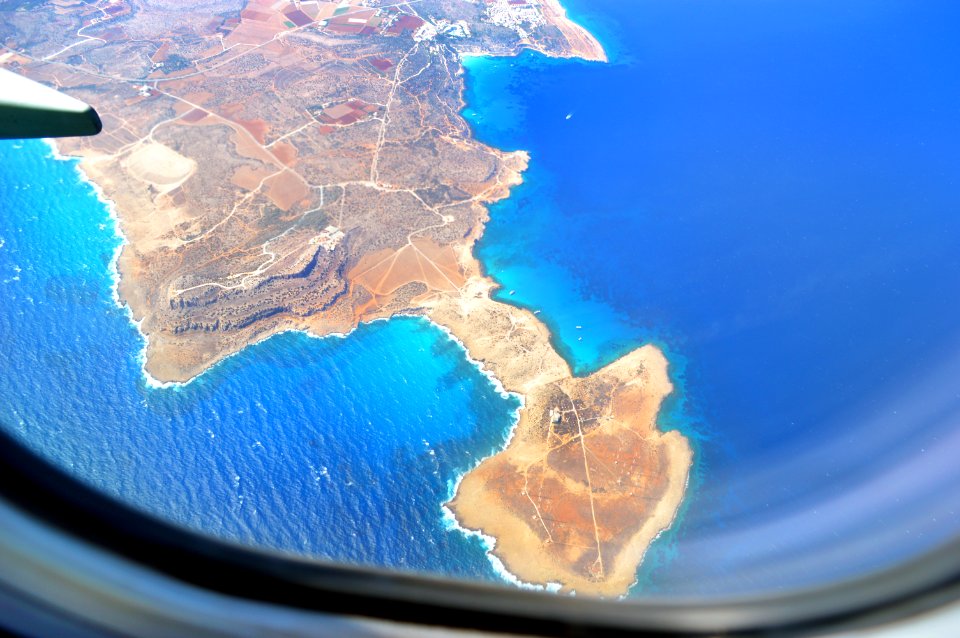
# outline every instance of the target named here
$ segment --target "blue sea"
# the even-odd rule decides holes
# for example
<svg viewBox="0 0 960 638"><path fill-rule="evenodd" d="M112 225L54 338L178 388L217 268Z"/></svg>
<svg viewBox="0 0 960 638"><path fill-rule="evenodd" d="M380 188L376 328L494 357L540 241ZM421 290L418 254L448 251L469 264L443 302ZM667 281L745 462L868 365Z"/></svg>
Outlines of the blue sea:
<svg viewBox="0 0 960 638"><path fill-rule="evenodd" d="M531 152L524 184L495 206L477 254L501 287L499 299L539 311L577 373L588 373L642 343L655 343L666 351L677 390L662 416L661 427L682 430L695 442L696 466L680 521L647 554L636 595L736 593L811 584L877 569L929 549L960 531L960 421L960 5L950 1L849 0L566 0L571 16L601 38L610 64L550 59L529 52L518 58L469 58L465 114L479 139L498 148Z"/></svg>
<svg viewBox="0 0 960 638"><path fill-rule="evenodd" d="M960 532L960 221L960 7L948 1L567 0L572 15L599 36L612 60L607 64L551 59L530 52L514 58L469 58L465 114L479 139L498 148L529 150L531 166L510 198L495 205L478 253L505 301L538 310L577 374L586 374L641 344L654 342L668 353L675 390L661 416L661 428L682 430L693 442L697 461L677 523L656 541L641 567L633 596L716 595L807 585L876 569L918 555ZM502 396L442 331L421 320L404 318L363 326L344 339L285 333L242 351L181 388L150 388L142 375L142 338L114 299L112 265L120 241L109 212L70 162L55 160L42 142L3 142L0 156L0 422L35 449L91 484L164 518L241 543L339 560L503 582L479 538L453 530L441 507L460 474L503 445L516 416L517 399Z"/></svg>

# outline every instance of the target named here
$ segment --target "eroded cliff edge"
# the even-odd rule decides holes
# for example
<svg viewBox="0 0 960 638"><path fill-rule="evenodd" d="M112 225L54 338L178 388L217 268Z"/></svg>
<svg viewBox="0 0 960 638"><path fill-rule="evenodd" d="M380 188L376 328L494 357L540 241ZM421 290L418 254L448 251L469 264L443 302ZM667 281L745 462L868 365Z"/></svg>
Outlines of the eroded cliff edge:
<svg viewBox="0 0 960 638"><path fill-rule="evenodd" d="M201 3L186 11L176 2L133 0L107 12L87 6L44 5L45 20L8 11L0 28L5 48L3 62L40 80L61 86L96 105L106 125L103 136L62 144L114 203L126 244L119 259L120 294L148 339L145 370L160 381L186 381L243 347L284 330L303 329L318 335L349 332L360 323L401 313L422 315L447 328L511 391L524 396L525 405L509 448L483 462L463 480L451 506L462 525L497 537L496 553L512 573L527 582L558 582L581 593L624 594L651 539L670 524L682 497L692 453L682 435L657 431L656 414L670 386L663 354L647 345L585 378L572 378L569 367L551 347L548 330L529 312L491 300L492 282L482 276L471 250L485 223L488 203L507 196L527 164L524 152L505 153L476 142L459 114L463 89L461 54L509 55L528 47L553 55L606 59L591 34L568 20L557 1L518 3L427 0L403 8L369 2L295 4L226 1Z"/></svg>

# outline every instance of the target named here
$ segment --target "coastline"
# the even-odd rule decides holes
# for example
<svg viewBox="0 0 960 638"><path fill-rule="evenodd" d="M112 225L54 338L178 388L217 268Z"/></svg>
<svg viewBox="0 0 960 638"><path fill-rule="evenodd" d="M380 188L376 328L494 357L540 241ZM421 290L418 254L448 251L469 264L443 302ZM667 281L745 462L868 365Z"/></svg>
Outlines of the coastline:
<svg viewBox="0 0 960 638"><path fill-rule="evenodd" d="M146 350L174 364L177 350L207 340L193 317L229 316L237 298L268 306L267 285L232 296L186 294L211 310L166 309L167 298L203 282L259 284L259 264L303 244L298 230L273 241L309 203L258 226L254 209L268 198L266 182L242 224L225 223L208 235L225 243L193 241L180 264L169 250L141 260L140 219L171 217L172 237L191 241L219 222L248 191L228 186L234 165L245 165L239 180L254 187L271 163L242 155L252 135L278 151L284 185L309 162L324 171L329 161L305 151L323 140L294 132L311 118L284 117L290 96L321 106L345 96L319 87L336 82L353 96L383 106L386 82L423 71L407 88L432 105L422 113L451 138L531 151L524 183L492 207L474 253L500 287L494 298L537 313L577 377L589 374L638 344L652 343L666 355L674 390L663 402L656 426L688 437L694 460L676 516L646 550L625 602L656 605L675 597L745 596L860 573L867 563L885 566L904 553L924 550L960 521L944 515L949 482L917 445L885 449L891 459L929 468L911 476L913 499L859 499L858 506L820 511L838 491L838 470L887 476L873 448L888 440L942 439L951 419L907 423L950 400L932 393L916 397L900 379L937 379L960 317L949 288L960 289L960 264L949 249L960 233L960 217L941 214L960 193L942 169L960 146L960 126L941 112L960 88L941 81L960 63L947 27L960 19L960 5L939 2L902 14L829 4L812 13L800 3L784 6L558 0L569 18L600 40L610 64L544 55L536 45L560 54L567 45L557 28L538 17L529 42L487 24L491 6L519 15L546 0L445 5L472 29L468 37L443 31L396 68L411 37L280 34L277 42L257 48L268 25L251 19L219 47L201 7L154 3L95 26L110 37L57 53L90 13L81 5L39 4L28 13L7 11L10 50L4 63L110 113L105 137L54 141L69 156L86 155L83 165L115 202L129 250L123 252L104 212L77 179L76 167L56 162L37 142L4 144L6 230L0 230L0 290L6 296L5 419L17 437L97 488L203 532L296 554L474 579L511 592L496 538L461 526L445 503L482 458L518 438L514 401L501 401L452 346L424 324L406 319L341 333L352 340L325 341L326 324L252 345L249 352L179 382L163 383L173 366L146 366ZM123 161L145 134L199 162L182 215L131 204ZM387 230L376 242L403 241L403 232L358 207L378 194L359 188L340 189L340 166L362 164L364 147L350 143L311 193L325 209L305 215L304 236L331 220ZM868 549L856 543L872 527L862 512L888 518L912 534L889 533ZM179 51L201 72L193 76L176 57L141 84L155 47L170 40L156 61ZM469 209L442 204L458 223L423 233L457 240ZM403 137L417 113L401 89L393 130ZM465 164L433 164L442 179L459 187ZM442 60L425 55L432 46L496 51L490 55L445 53ZM216 335L229 352L261 328ZM448 12L414 4L396 9L432 21ZM357 137L380 123L365 119L330 136ZM109 56L115 51L139 34L144 56ZM396 144L393 173L422 154ZM800 521L791 505L800 499L820 513ZM468 108L458 115L456 87L465 84ZM816 562L817 546L830 544L835 559ZM861 438L863 444L844 450L836 434ZM38 17L63 29L35 29ZM823 94L814 104L790 97Z"/></svg>
<svg viewBox="0 0 960 638"><path fill-rule="evenodd" d="M505 390L499 379L478 360L473 357L464 343L449 328L426 317L410 315L426 321L446 334L448 338L459 346L465 359L476 367L504 397L511 396L518 398L520 405L513 412L512 424L507 428L503 444L488 455L480 457L469 467L458 473L455 480L449 483L447 499L441 504L442 523L446 529L479 538L484 547L485 553L493 569L504 581L525 589L558 593L564 588L561 582L549 582L545 585L524 581L511 571L495 553L498 538L484 532L483 528L471 529L463 526L449 505L454 500L465 477L472 472L485 461L505 451L511 444L517 432L525 402L525 395ZM639 581L639 570L654 543L674 529L684 507L688 502L687 495L695 464L692 458L684 482L676 497L676 503L669 508L667 519L654 526L655 534L651 540L642 536L633 542L639 555L633 581L618 598L626 598L630 591ZM662 406L657 415L657 430L668 432L660 427L660 418L664 413ZM492 278L484 276L497 290L501 287ZM675 386L669 396L677 392ZM531 309L520 306L516 306L527 311ZM374 321L391 319L387 318Z"/></svg>
<svg viewBox="0 0 960 638"><path fill-rule="evenodd" d="M530 312L492 297L497 283L477 271L481 267L473 252L475 242L483 234L486 218L481 219L459 248L458 260L473 282L474 297L448 294L426 310L425 316L401 311L384 311L385 316L356 316L348 331L315 332L308 321L296 319L251 335L234 349L209 360L181 367L183 380L160 381L147 369L151 341L143 326L146 317L137 320L129 303L121 298L120 287L124 279L120 272L119 261L128 242L116 211L116 205L82 168L83 157L64 157L56 150L57 159L73 160L82 179L92 185L98 197L107 207L120 243L110 263L114 301L123 309L144 341L137 359L147 386L156 389L183 387L234 355L275 335L291 331L302 332L311 338L344 337L354 332L361 323L371 323L397 316L419 316L441 330L462 349L465 357L505 396L513 395L521 401L503 445L463 472L453 484L450 498L441 505L442 518L467 535L476 535L482 539L491 565L502 578L522 586L586 591L591 589L590 580L582 580L574 587L571 579L536 578L545 585L532 585L520 573L538 573L538 565L510 569L517 557L506 559L494 552L499 545L502 552L507 544L503 533L489 533L485 526L462 523L454 509L465 479L481 466L512 449L523 424L529 397L548 386L571 382L572 392L581 381L586 386L592 375L574 380L570 365L557 351L554 333ZM685 492L685 483L678 492L673 488L669 496L657 497L658 509L617 555L617 561L633 565L631 581L623 589L622 576L613 589L597 590L603 595L615 595L636 582L636 569L651 541L670 525ZM570 46L559 54L534 47L528 47L554 57L579 57L586 60L606 61L606 55L599 43L584 29L567 18L566 12L557 0L548 0L544 5L545 17L562 32ZM482 206L509 196L510 188L522 183L528 155L525 151L508 152L493 149L502 163L502 172L477 201ZM527 350L516 345L513 354L496 343L498 334L513 333L518 322L535 344L535 352L530 361L517 361L517 354ZM484 324L478 341L476 327L455 320L458 315L466 316L475 311L492 319L510 321L492 331L493 321ZM542 557L530 551L529 559L535 563ZM686 474L690 467L681 462L677 467ZM672 459L682 459L684 453L674 451ZM459 96L461 107L466 106L462 90ZM608 367L628 358L630 353ZM494 342L486 341L492 334Z"/></svg>
<svg viewBox="0 0 960 638"><path fill-rule="evenodd" d="M525 403L524 395L507 391L500 380L478 360L473 357L464 343L447 327L433 321L428 317L420 317L446 334L448 338L460 348L465 359L482 373L503 397L515 397L520 404L513 412L511 423L505 430L506 435L502 444L485 456L479 456L471 466L457 473L455 480L448 482L448 492L446 498L441 504L441 523L446 531L456 531L467 537L478 537L483 545L485 554L495 573L505 581L518 587L531 590L556 592L563 586L559 583L548 583L544 585L526 582L510 571L499 557L494 553L497 541L495 537L484 533L482 529L472 530L462 525L449 505L454 499L464 478L478 467L481 463L505 450L513 442Z"/></svg>
<svg viewBox="0 0 960 638"><path fill-rule="evenodd" d="M586 379L568 377L556 381L542 380L525 389L525 405L512 437L504 449L478 463L457 485L454 500L446 504L460 527L497 540L488 553L495 554L506 570L525 581L561 583L561 591L621 597L638 581L638 568L653 540L672 525L686 494L693 453L686 439L679 431L660 432L655 423L661 401L671 390L662 353L653 346L643 346ZM522 516L526 503L538 493L527 494L525 485L531 477L567 476L566 469L547 463L545 453L536 433L551 401L545 393L558 384L588 400L593 385L618 378L629 387L617 393L602 424L588 432L593 455L602 454L610 442L624 437L629 430L646 443L619 459L628 462L632 453L665 465L665 473L651 480L640 472L620 475L626 484L622 492L618 480L605 482L600 493L590 488L564 488L560 510L595 500L606 524L595 531L604 537L604 555L609 564L599 577L582 573L562 558L564 546L578 538L556 544L528 524L529 513L555 520L559 513L557 502L547 499ZM647 379L639 386L633 385L633 368L647 363ZM572 524L579 529L579 548L592 534L592 527ZM552 522L553 534L570 532L570 528L557 528ZM567 440L574 446L585 445L576 437ZM590 553L588 545L580 560L588 560ZM472 355L486 359L482 350Z"/></svg>
<svg viewBox="0 0 960 638"><path fill-rule="evenodd" d="M572 59L576 58L590 62L608 63L609 58L603 45L589 30L569 17L567 10L559 0L541 0L544 19L560 31L568 45L567 50L559 51L543 46L539 41L526 38L522 40L509 50L494 52L475 49L469 50L457 48L457 53L461 58L482 57L514 57L526 50L536 51L548 57Z"/></svg>
<svg viewBox="0 0 960 638"><path fill-rule="evenodd" d="M121 276L118 266L120 255L128 241L122 230L115 203L104 194L102 188L88 176L81 166L82 157L63 155L53 139L44 139L54 160L72 163L80 180L89 185L111 221L114 235L120 240L108 265L111 292L115 305L123 311L129 322L135 329L143 345L136 356L145 386L152 390L169 389L175 391L183 388L254 345L288 332L298 332L312 339L347 338L362 325L389 321L395 317L415 318L430 325L444 334L446 338L459 347L465 360L479 371L502 397L515 397L520 404L513 411L511 423L506 429L503 444L486 455L478 457L473 465L457 473L455 479L448 483L448 495L440 505L440 524L448 531L454 531L480 539L486 556L494 572L505 582L521 588L543 591L558 591L560 583L543 585L525 582L511 572L494 553L496 538L481 531L464 528L448 505L453 498L464 478L480 464L508 447L513 440L524 404L524 395L506 391L499 378L480 361L472 356L464 343L447 327L424 315L401 313L360 322L347 332L333 332L321 335L306 328L291 328L268 334L223 357L184 381L160 381L147 371L147 354L150 338L142 328L143 319L136 320L129 305L121 300L119 293ZM523 180L517 172L518 184Z"/></svg>
<svg viewBox="0 0 960 638"><path fill-rule="evenodd" d="M106 208L113 225L114 233L120 241L110 261L111 289L115 304L124 311L142 339L143 345L137 357L146 386L156 389L183 387L201 376L208 370L246 348L276 335L293 330L301 331L310 336L321 338L334 335L347 336L358 327L359 321L348 330L318 333L313 331L309 325L285 327L259 335L254 339L246 342L238 349L201 365L196 371L191 371L182 379L162 380L149 371L151 340L143 325L147 317L135 318L131 303L121 296L120 287L125 279L120 271L119 262L124 251L131 243L123 229L116 202L105 194L104 190L84 168L83 163L91 157L83 155L63 155L54 139L44 139L55 160L75 162L75 169L81 180L89 185ZM559 0L543 0L544 17L562 32L570 47L559 56L605 62L607 58L602 46L585 28L571 20ZM522 150L506 151L494 149L507 168L507 179L499 183L478 202L485 206L507 197L512 187L522 184L524 172L529 159L528 153ZM507 393L497 378L484 370L481 363L475 362L484 374L492 379L500 392ZM480 223L477 233L467 240L472 245L482 235L484 224ZM462 57L490 57L491 53L481 52L475 54L459 52ZM467 106L462 90L458 98L460 111ZM543 54L556 57L556 53L536 47ZM450 331L435 323L452 338L456 339ZM551 343L557 345L551 333Z"/></svg>
<svg viewBox="0 0 960 638"><path fill-rule="evenodd" d="M621 564L627 566L619 584L605 590L592 592L623 597L640 581L639 569L653 543L674 526L682 504L686 502L691 471L694 466L694 454L682 432L661 430L659 426L661 412L659 406L652 418L652 429L661 439L674 445L673 458L686 458L686 462L675 464L671 487L657 502L655 510L628 542L619 557ZM482 465L484 461L479 461L474 468L466 472L452 487L450 501L443 506L445 516L450 516L459 531L480 537L487 548L487 553L496 570L500 566L514 576L518 573L535 573L540 566L511 567L511 561L496 555L497 538L517 536L513 533L494 530L487 526L461 522L454 510L454 503L465 477ZM607 61L606 54L593 36L567 18L566 11L557 0L547 0L546 4L551 10L551 22L557 25L568 39L573 51L569 57L582 57L588 60ZM508 305L532 316L534 310L496 294L503 286L486 273L484 265L473 253L474 246L470 245L470 256L479 267L480 275L489 285L485 297L492 302ZM578 56L577 52L583 50L576 46L574 38L562 27L564 23L583 33L601 50L599 55L588 52ZM559 336L545 324L545 319L539 319L546 330L548 343L558 355L565 350ZM491 460L508 452L522 423L521 415L502 450L487 458ZM603 367L609 367L636 352L636 348L623 353ZM557 583L559 589L576 593L576 587L570 587L567 580L567 586ZM461 96L461 112L468 107L464 92ZM561 355L568 369L568 373L573 377L571 362ZM472 505L471 509L484 509L494 504L482 503L478 506ZM581 378L587 379L600 370L584 373ZM475 243L483 233L482 227L473 239ZM666 360L665 354L654 346L649 346L657 352ZM526 544L532 547L537 542L529 538ZM466 344L462 344L470 357L471 348ZM461 57L491 57L479 55L461 55ZM587 583L584 589L591 588L594 583ZM525 400L526 393L517 391ZM670 389L666 395L674 390L667 380ZM535 578L540 583L545 578ZM515 553L512 561L518 560Z"/></svg>
<svg viewBox="0 0 960 638"><path fill-rule="evenodd" d="M559 29L571 47L571 51L564 57L576 57L587 61L608 62L608 57L603 46L597 38L584 27L572 20L568 15L566 8L562 6L560 0L542 0L545 17L548 21Z"/></svg>
<svg viewBox="0 0 960 638"><path fill-rule="evenodd" d="M477 457L473 465L456 473L454 480L448 482L447 498L440 504L440 524L445 530L479 538L492 569L502 580L517 587L534 590L557 591L559 584L541 585L524 581L510 571L494 553L496 538L481 531L464 528L448 505L453 498L464 478L480 464L509 446L514 437L524 403L523 395L507 391L500 380L481 361L474 358L463 342L450 329L427 316L409 313L399 313L388 317L378 317L361 323L368 324L389 321L395 317L413 318L424 322L443 333L449 341L457 345L466 361L478 370L501 396L517 398L519 405L513 412L510 425L506 428L503 444L484 456ZM53 139L44 139L54 160L72 163L80 180L89 185L111 221L114 235L120 240L108 265L109 283L114 302L135 329L143 345L136 356L145 386L152 390L179 390L212 371L231 358L272 337L291 332L298 332L312 339L347 338L360 327L360 323L346 333L333 332L319 335L307 328L292 328L271 333L218 360L184 381L160 381L148 372L146 365L149 336L142 329L143 320L136 320L129 305L121 300L119 294L120 274L117 266L120 254L127 242L120 226L115 203L106 196L101 188L82 170L80 157L62 155Z"/></svg>
<svg viewBox="0 0 960 638"><path fill-rule="evenodd" d="M512 396L520 401L520 410L523 406L523 395L505 390L502 382L480 361L472 357L465 344L447 327L433 320L427 315L401 312L388 316L365 319L346 332L331 332L319 334L306 327L292 327L264 334L259 339L249 342L239 349L218 359L199 372L182 381L161 381L150 374L146 367L147 354L150 338L142 329L143 319L138 320L134 317L130 306L120 298L119 289L122 277L119 271L118 262L121 252L129 243L122 229L115 202L107 197L101 187L86 174L81 165L83 157L79 156L62 155L54 139L46 138L42 141L47 144L54 160L72 163L80 180L91 187L97 199L103 206L113 225L113 233L120 240L108 265L111 292L116 307L124 311L130 323L137 331L144 345L136 358L140 362L145 384L152 389L180 388L188 385L227 360L242 353L246 348L283 334L297 332L313 339L346 338L353 334L361 325L388 321L396 317L415 318L426 322L443 333L460 348L465 359L485 377L499 394L505 398ZM523 182L518 171L518 181L502 185L507 189ZM516 423L511 426L504 446L509 444ZM521 157L525 156L524 152L518 151Z"/></svg>
<svg viewBox="0 0 960 638"><path fill-rule="evenodd" d="M526 404L526 394L506 390L500 380L482 361L477 359L463 341L447 326L433 320L430 316L394 314L421 319L443 332L453 342L459 346L465 359L479 370L503 396L514 396L521 404L514 410L512 423L506 430L506 437L503 444L486 456L478 457L473 465L458 473L454 481L450 483L447 500L441 505L443 524L449 529L480 539L493 569L505 581L520 587L535 590L557 592L565 590L562 582L549 582L545 585L522 580L496 553L497 536L486 532L483 527L474 529L464 526L450 506L457 494L464 479L481 464L507 450L511 445L517 433ZM695 450L690 449L690 460L681 472L683 479L679 487L675 486L658 504L655 512L629 543L624 562L628 564L636 564L632 581L618 597L623 598L629 594L629 590L639 582L639 569L654 543L675 528L675 524L682 512L683 505L687 503L687 497L694 466ZM684 432L675 429L667 430L660 427L660 420L664 415L663 403L655 413L655 428L662 436L672 431L689 447L689 439ZM662 348L651 344L648 348L662 356L668 366L670 362ZM674 396L676 389L668 373L669 390L663 398ZM500 286L491 278L482 274L482 279L494 290ZM514 306L526 312L531 312L526 308ZM489 298L494 304L503 302ZM390 317L373 321L387 321ZM575 588L569 593L576 594Z"/></svg>
<svg viewBox="0 0 960 638"><path fill-rule="evenodd" d="M80 181L88 185L93 191L97 199L103 206L112 224L113 233L119 240L108 265L111 294L116 307L124 312L129 322L136 330L143 344L136 357L146 387L153 389L174 389L185 386L201 375L204 371L184 381L161 381L147 371L147 350L149 346L149 336L142 328L143 319L137 320L134 316L130 305L121 299L119 289L122 278L118 265L121 254L129 242L123 231L117 211L116 203L106 195L101 187L83 169L82 164L83 156L62 155L55 139L45 137L42 141L49 147L51 159L72 163Z"/></svg>
<svg viewBox="0 0 960 638"><path fill-rule="evenodd" d="M545 591L557 594L562 588L562 584L550 582L545 584L526 582L522 580L509 570L495 553L497 542L495 537L486 534L481 530L476 530L463 527L452 510L448 507L448 503L453 499L464 477L489 457L478 459L473 466L459 474L455 480L448 482L448 492L446 501L441 505L441 524L446 531L459 533L467 537L479 538L485 554L493 570L502 580L519 588L535 591ZM515 429L516 421L511 431Z"/></svg>

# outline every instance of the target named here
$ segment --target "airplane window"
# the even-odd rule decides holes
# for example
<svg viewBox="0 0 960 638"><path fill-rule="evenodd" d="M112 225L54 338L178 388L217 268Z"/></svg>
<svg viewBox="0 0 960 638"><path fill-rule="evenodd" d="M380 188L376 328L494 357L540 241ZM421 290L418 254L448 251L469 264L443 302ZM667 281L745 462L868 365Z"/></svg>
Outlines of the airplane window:
<svg viewBox="0 0 960 638"><path fill-rule="evenodd" d="M227 541L336 562L609 599L724 598L816 587L898 566L945 546L960 534L960 339L960 6L948 1L572 0L210 0L186 5L169 0L25 1L0 4L0 66L96 106L104 131L95 137L0 141L0 421L5 431L82 482L164 520Z"/></svg>

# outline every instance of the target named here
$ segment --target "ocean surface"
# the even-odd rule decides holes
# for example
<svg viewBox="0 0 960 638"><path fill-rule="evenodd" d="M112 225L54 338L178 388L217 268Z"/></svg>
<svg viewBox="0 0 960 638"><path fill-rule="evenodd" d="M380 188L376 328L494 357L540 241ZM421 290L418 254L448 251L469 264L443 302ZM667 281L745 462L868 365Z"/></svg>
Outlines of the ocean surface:
<svg viewBox="0 0 960 638"><path fill-rule="evenodd" d="M666 350L677 389L661 419L661 427L684 431L694 442L697 463L680 521L648 552L635 595L722 594L813 584L877 569L925 551L960 531L960 442L960 6L949 1L566 0L571 16L601 38L610 64L548 59L540 55L468 59L466 114L478 138L496 148L529 150L532 159L523 185L495 206L477 254L502 287L498 298L539 311L577 373L588 373L642 343L654 342Z"/></svg>
<svg viewBox="0 0 960 638"><path fill-rule="evenodd" d="M948 1L567 0L572 15L600 37L612 60L606 65L523 54L518 58L468 59L466 115L479 139L498 148L529 150L532 160L523 185L494 207L478 253L505 301L537 309L577 374L587 374L642 343L655 342L667 352L676 389L661 416L661 427L681 430L693 440L697 463L676 525L656 541L641 567L633 596L716 595L807 585L869 571L915 556L960 532L960 230L960 8ZM502 582L480 539L453 530L441 507L460 474L505 442L518 402L500 394L443 332L424 321L406 318L364 326L346 338L317 339L286 333L240 352L182 388L150 388L141 374L142 339L114 298L112 264L120 242L108 210L70 162L55 160L41 142L2 142L0 157L0 424L89 483L164 518L242 543L353 562Z"/></svg>

